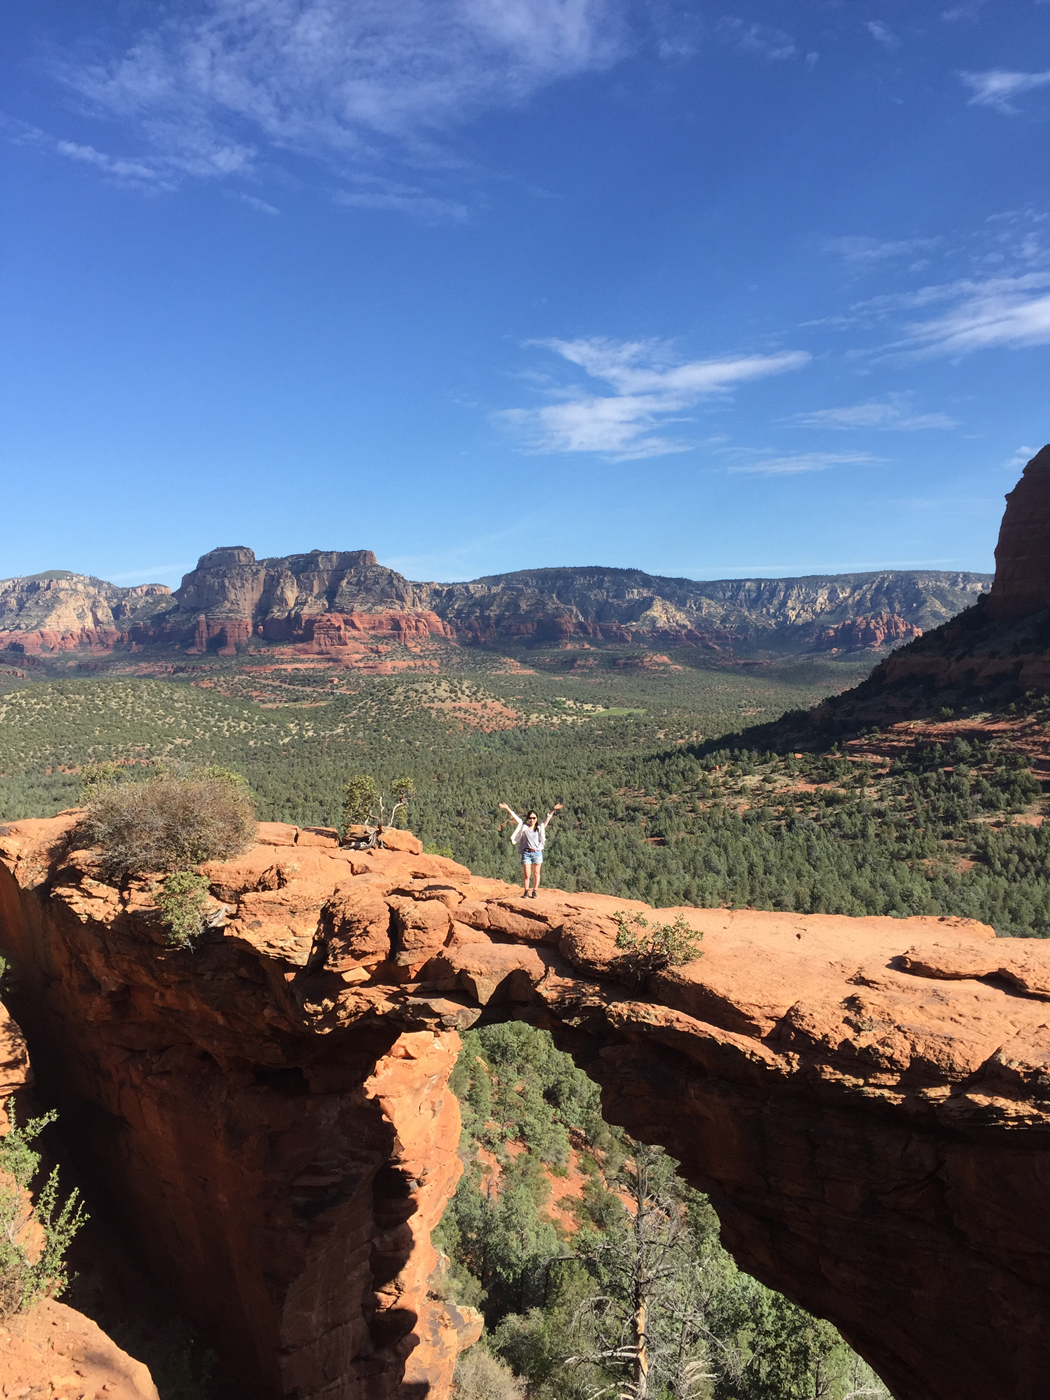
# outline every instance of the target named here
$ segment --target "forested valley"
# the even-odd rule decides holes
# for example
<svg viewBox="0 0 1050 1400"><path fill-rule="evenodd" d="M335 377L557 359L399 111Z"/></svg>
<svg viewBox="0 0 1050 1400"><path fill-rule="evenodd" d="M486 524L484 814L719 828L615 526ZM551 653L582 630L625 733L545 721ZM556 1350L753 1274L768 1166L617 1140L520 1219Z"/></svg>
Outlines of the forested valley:
<svg viewBox="0 0 1050 1400"><path fill-rule="evenodd" d="M597 1086L554 1046L549 1033L514 1021L467 1032L452 1082L462 1108L464 1175L434 1239L451 1260L444 1287L453 1300L482 1308L487 1323L482 1342L461 1357L457 1377L460 1400L510 1400L525 1393L537 1400L591 1400L598 1396L630 1396L632 1400L875 1400L888 1394L871 1369L843 1341L835 1330L740 1271L718 1241L718 1221L706 1198L677 1177L673 1159L603 1123Z"/></svg>
<svg viewBox="0 0 1050 1400"><path fill-rule="evenodd" d="M355 773L371 773L382 785L406 775L417 789L406 821L431 848L449 853L479 874L516 879L516 860L498 802L523 810L565 804L552 826L543 875L547 884L642 899L656 905L736 906L856 915L951 914L981 919L1005 935L1044 937L1050 932L1049 832L1040 823L1043 787L1031 764L1045 746L1050 713L1035 699L999 716L975 712L966 723L918 725L903 743L884 744L877 733L816 753L775 753L751 746L745 726L820 697L820 683L839 678L825 665L821 672L753 675L715 671L579 679L541 676L354 678L352 693L325 694L311 675L302 682L303 701L267 707L195 685L147 680L62 681L31 685L0 695L0 819L49 814L78 801L82 765L112 760L143 776L154 761L227 764L249 779L259 818L338 826L343 784Z"/></svg>

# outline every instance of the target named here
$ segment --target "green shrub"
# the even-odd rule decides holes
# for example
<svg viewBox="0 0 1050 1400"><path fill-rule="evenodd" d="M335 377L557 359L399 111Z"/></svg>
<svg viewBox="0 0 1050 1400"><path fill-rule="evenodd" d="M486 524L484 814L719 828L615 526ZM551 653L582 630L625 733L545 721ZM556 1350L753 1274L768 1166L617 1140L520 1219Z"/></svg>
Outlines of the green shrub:
<svg viewBox="0 0 1050 1400"><path fill-rule="evenodd" d="M651 924L645 917L637 913L629 915L621 911L613 915L618 927L615 946L623 952L616 971L634 985L641 985L651 973L697 960L703 955L698 946L703 934L691 928L682 915L677 915L673 923Z"/></svg>
<svg viewBox="0 0 1050 1400"><path fill-rule="evenodd" d="M98 849L106 872L116 877L188 870L206 860L228 858L247 848L254 836L255 826L250 795L243 780L224 771L200 770L185 776L163 774L140 783L129 782L101 787L89 798L78 832L85 844Z"/></svg>
<svg viewBox="0 0 1050 1400"><path fill-rule="evenodd" d="M393 826L398 812L407 808L416 791L413 779L403 776L393 780L385 793L372 775L358 774L353 776L344 784L342 808L342 833L344 837L349 827L361 825L375 827Z"/></svg>
<svg viewBox="0 0 1050 1400"><path fill-rule="evenodd" d="M114 762L101 762L83 766L79 772L80 786L80 801L85 804L101 790L116 784L120 775L120 765Z"/></svg>
<svg viewBox="0 0 1050 1400"><path fill-rule="evenodd" d="M154 900L169 931L170 942L175 946L182 946L202 931L207 904L208 882L203 876L195 872L182 870L170 874L159 888L154 891Z"/></svg>
<svg viewBox="0 0 1050 1400"><path fill-rule="evenodd" d="M10 1129L0 1140L0 1285L0 1319L28 1310L42 1296L58 1297L70 1282L64 1259L68 1245L86 1219L76 1189L60 1207L58 1200L58 1168L53 1169L33 1205L28 1188L41 1160L30 1144L57 1115L52 1112L18 1127L13 1105L9 1103ZM35 1260L31 1257L42 1234L43 1243Z"/></svg>

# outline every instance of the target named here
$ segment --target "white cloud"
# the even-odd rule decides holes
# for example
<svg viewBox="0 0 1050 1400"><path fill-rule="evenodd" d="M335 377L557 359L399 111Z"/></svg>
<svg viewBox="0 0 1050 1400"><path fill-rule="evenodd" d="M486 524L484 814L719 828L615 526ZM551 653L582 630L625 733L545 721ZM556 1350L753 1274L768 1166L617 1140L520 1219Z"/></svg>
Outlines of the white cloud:
<svg viewBox="0 0 1050 1400"><path fill-rule="evenodd" d="M1021 445L1015 451L1002 465L1004 470L1016 473L1022 470L1036 453L1038 449L1025 445Z"/></svg>
<svg viewBox="0 0 1050 1400"><path fill-rule="evenodd" d="M59 75L102 116L130 121L158 160L183 176L218 177L244 172L289 151L324 160L340 172L395 156L425 167L455 164L432 141L455 125L487 109L510 107L552 81L612 65L625 48L620 0L199 0L190 7L166 7L170 17L142 33L127 51L102 61L63 64ZM352 191L346 203L366 202Z"/></svg>
<svg viewBox="0 0 1050 1400"><path fill-rule="evenodd" d="M258 212L273 216L281 213L276 207L261 199L240 191L237 196L238 200L246 206Z"/></svg>
<svg viewBox="0 0 1050 1400"><path fill-rule="evenodd" d="M1050 69L1039 73L1028 73L1003 70L990 70L983 72L960 71L959 77L973 92L969 105L983 105L992 107L1005 114L1013 114L1017 109L1011 105L1010 99L1024 92L1050 85Z"/></svg>
<svg viewBox="0 0 1050 1400"><path fill-rule="evenodd" d="M353 176L352 181L357 188L341 190L335 196L336 202L347 206L408 214L426 223L455 222L465 220L470 212L464 203L428 194L423 188L373 176Z"/></svg>
<svg viewBox="0 0 1050 1400"><path fill-rule="evenodd" d="M660 435L658 428L678 421L705 398L727 394L738 384L803 367L811 359L807 352L789 352L677 363L666 341L617 342L602 338L553 340L539 342L613 390L612 394L596 392L580 385L547 391L555 401L538 408L505 410L495 415L498 422L518 433L528 452L596 452L618 461L645 458L690 450L693 443Z"/></svg>
<svg viewBox="0 0 1050 1400"><path fill-rule="evenodd" d="M1024 348L1050 343L1050 293L1042 290L1050 285L1050 273L1030 273L1021 276L990 279L982 283L966 280L941 288L924 289L928 300L954 300L956 304L942 316L910 325L906 338L893 347L913 350L920 355L958 355L985 348Z"/></svg>
<svg viewBox="0 0 1050 1400"><path fill-rule="evenodd" d="M163 163L149 158L131 158L111 155L90 145L57 138L34 126L5 117L0 117L0 128L14 144L33 147L89 167L99 172L110 182L142 189L159 190L173 188Z"/></svg>
<svg viewBox="0 0 1050 1400"><path fill-rule="evenodd" d="M887 50L892 51L900 47L902 41L886 25L878 21L867 21L864 26L875 40Z"/></svg>
<svg viewBox="0 0 1050 1400"><path fill-rule="evenodd" d="M765 458L748 464L729 467L729 473L736 474L786 475L822 471L837 465L855 465L875 463L884 460L867 453L853 452L839 454L813 452Z"/></svg>
<svg viewBox="0 0 1050 1400"><path fill-rule="evenodd" d="M882 240L867 236L846 236L829 240L823 245L825 251L839 255L849 262L861 264L874 264L901 257L912 257L916 254L936 249L944 243L942 238L918 238L899 240Z"/></svg>
<svg viewBox="0 0 1050 1400"><path fill-rule="evenodd" d="M108 575L108 581L125 586L130 586L161 581L166 577L181 577L195 565L191 563L155 565L129 572Z"/></svg>
<svg viewBox="0 0 1050 1400"><path fill-rule="evenodd" d="M890 393L884 401L871 401L861 404L797 414L792 421L805 426L833 429L875 428L908 431L926 429L951 429L958 426L957 421L940 412L922 414L911 412L910 395L906 393Z"/></svg>
<svg viewBox="0 0 1050 1400"><path fill-rule="evenodd" d="M779 28L755 23L748 24L740 18L724 16L716 27L716 32L721 39L744 51L772 61L782 61L797 57L797 48L791 36Z"/></svg>

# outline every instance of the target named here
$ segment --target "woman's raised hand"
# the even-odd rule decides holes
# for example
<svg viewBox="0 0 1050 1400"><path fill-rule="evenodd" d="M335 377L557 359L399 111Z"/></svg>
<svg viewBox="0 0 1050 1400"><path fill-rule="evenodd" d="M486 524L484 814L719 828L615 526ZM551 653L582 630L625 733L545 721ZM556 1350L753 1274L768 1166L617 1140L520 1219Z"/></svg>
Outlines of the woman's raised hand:
<svg viewBox="0 0 1050 1400"><path fill-rule="evenodd" d="M558 811L563 809L563 804L559 802L554 806L553 811Z"/></svg>
<svg viewBox="0 0 1050 1400"><path fill-rule="evenodd" d="M510 812L511 809L509 808L508 804L502 802L498 804L499 809L504 810Z"/></svg>

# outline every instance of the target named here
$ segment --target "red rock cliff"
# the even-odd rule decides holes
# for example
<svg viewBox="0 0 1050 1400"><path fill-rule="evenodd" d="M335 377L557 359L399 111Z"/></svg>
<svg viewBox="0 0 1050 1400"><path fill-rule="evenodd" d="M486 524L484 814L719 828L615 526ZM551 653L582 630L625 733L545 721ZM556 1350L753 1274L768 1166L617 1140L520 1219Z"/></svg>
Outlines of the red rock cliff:
<svg viewBox="0 0 1050 1400"><path fill-rule="evenodd" d="M988 617L1000 623L1012 622L1028 614L1050 607L1050 444L1028 462L1018 484L1006 497L1007 503L995 552L996 570L990 595L985 606Z"/></svg>
<svg viewBox="0 0 1050 1400"><path fill-rule="evenodd" d="M745 1269L836 1324L883 1375L898 1400L1043 1400L1049 1358L1050 1228L1043 1205L1050 1164L1050 946L995 939L988 927L957 919L861 919L688 909L684 916L705 934L703 960L653 977L643 991L620 982L612 913L631 902L550 891L525 904L508 885L480 879L401 836L401 851L364 855L340 850L323 834L270 825L245 858L206 867L221 923L189 951L166 948L145 883L118 890L99 880L91 854L71 848L71 817L13 824L0 838L3 945L21 964L20 1008L44 1092L75 1118L84 1159L115 1197L153 1263L244 1377L244 1395L302 1400L445 1396L456 1350L477 1328L441 1298L428 1234L457 1178L458 1113L445 1084L460 1029L482 1018L525 1017L545 1026L603 1086L607 1117L674 1152L719 1209L725 1242Z"/></svg>

